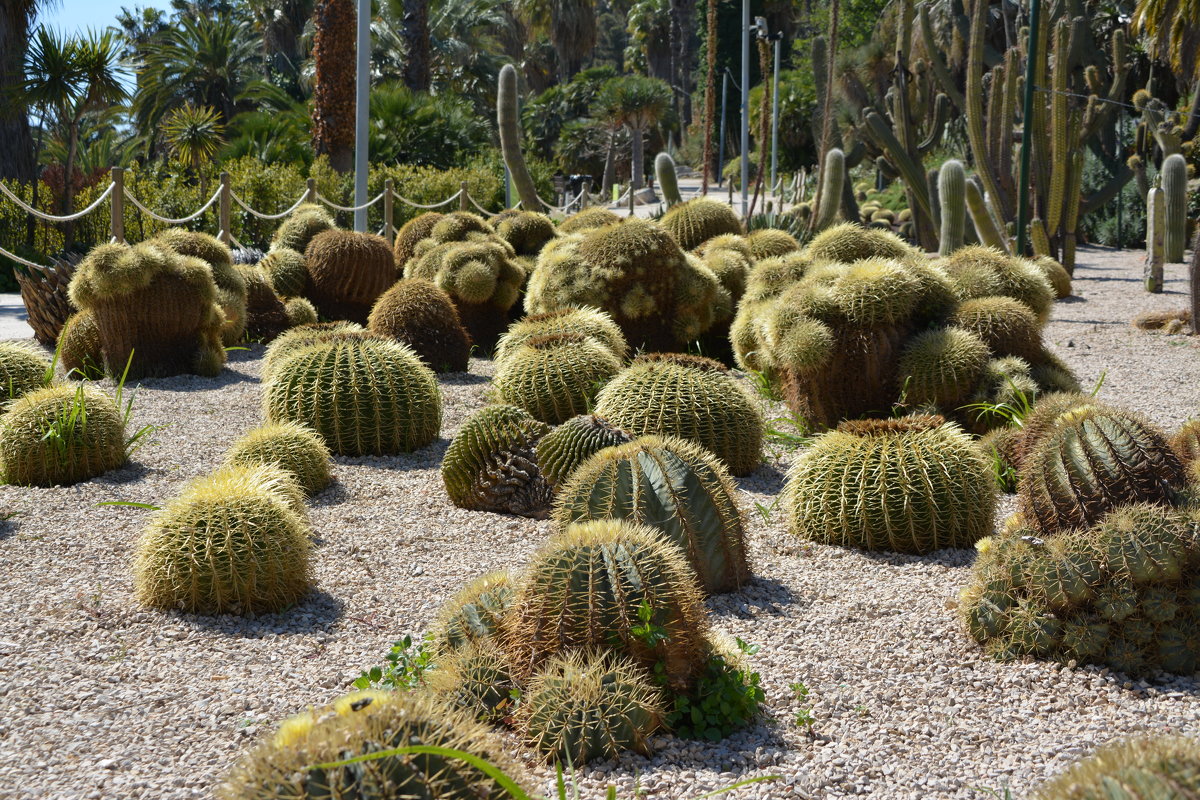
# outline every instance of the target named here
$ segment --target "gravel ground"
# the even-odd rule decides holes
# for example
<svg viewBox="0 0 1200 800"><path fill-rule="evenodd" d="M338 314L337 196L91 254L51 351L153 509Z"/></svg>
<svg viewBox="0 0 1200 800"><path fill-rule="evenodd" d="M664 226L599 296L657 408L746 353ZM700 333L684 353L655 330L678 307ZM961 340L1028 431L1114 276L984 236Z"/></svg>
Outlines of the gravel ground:
<svg viewBox="0 0 1200 800"><path fill-rule="evenodd" d="M77 486L51 489L0 487L0 509L12 515L0 530L0 798L205 798L231 762L279 719L341 694L364 667L379 663L394 638L425 630L443 599L477 573L521 565L550 532L549 523L456 509L445 497L437 468L451 435L484 400L491 363L473 360L470 374L446 377L443 439L415 454L391 458L337 458L336 483L313 502L318 592L283 616L205 619L142 610L131 602L130 556L149 511L97 503L114 500L161 504L190 479L213 469L232 440L259 423L261 347L235 353L219 380L188 377L144 382L136 397L135 423L164 426L126 469ZM1146 683L1095 668L1070 669L1038 662L1000 665L988 661L959 628L952 610L973 554L952 549L924 558L869 554L797 542L787 534L782 512L757 513L773 505L792 454L782 453L740 484L749 513L755 580L741 592L710 601L715 627L763 646L753 660L768 697L765 720L715 746L658 737L652 758L630 755L579 773L585 797L600 797L605 782L615 783L623 796L690 797L746 776L775 773L783 780L742 790L742 797L981 798L1009 786L1017 797L1104 741L1142 731L1200 733L1197 676ZM1200 407L1198 340L1136 331L1127 323L1139 310L1181 308L1187 301L1184 267L1168 266L1167 292L1155 297L1141 291L1138 255L1087 248L1080 253L1075 296L1058 304L1046 337L1089 386L1106 371L1101 398L1143 412L1164 427L1175 427ZM800 706L788 686L799 680L810 688L811 734L793 721Z"/></svg>

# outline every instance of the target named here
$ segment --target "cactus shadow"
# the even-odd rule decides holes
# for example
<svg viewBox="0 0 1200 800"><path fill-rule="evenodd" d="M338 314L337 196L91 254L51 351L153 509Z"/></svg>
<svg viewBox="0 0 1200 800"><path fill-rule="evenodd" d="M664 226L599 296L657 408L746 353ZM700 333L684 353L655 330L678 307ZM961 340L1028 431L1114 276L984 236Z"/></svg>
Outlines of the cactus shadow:
<svg viewBox="0 0 1200 800"><path fill-rule="evenodd" d="M208 616L188 615L171 611L193 628L239 638L256 638L271 635L330 631L340 620L345 610L345 602L320 588L314 588L300 601L282 612L263 614L251 617L228 615Z"/></svg>
<svg viewBox="0 0 1200 800"><path fill-rule="evenodd" d="M734 478L739 489L745 492L758 494L775 495L782 491L785 483L786 473L782 466L772 462L765 461L749 475Z"/></svg>
<svg viewBox="0 0 1200 800"><path fill-rule="evenodd" d="M154 472L151 468L139 462L129 461L122 467L105 473L93 479L94 483L106 485L119 485L137 482Z"/></svg>
<svg viewBox="0 0 1200 800"><path fill-rule="evenodd" d="M483 384L490 382L491 378L484 375L475 374L468 372L454 372L450 373L440 373L437 377L440 384L454 386L469 386Z"/></svg>
<svg viewBox="0 0 1200 800"><path fill-rule="evenodd" d="M706 604L715 616L727 616L742 619L751 619L763 616L784 616L788 614L788 610L805 604L802 598L797 596L788 585L770 577L755 575L737 591L709 597Z"/></svg>
<svg viewBox="0 0 1200 800"><path fill-rule="evenodd" d="M769 773L776 771L769 766L758 766L732 763L732 755L741 752L751 751L769 764L779 761L790 749L781 732L780 721L764 715L752 725L734 732L719 742L696 739L687 739L665 735L666 747L656 751L649 757L628 753L621 756L619 760L622 770L633 768L645 771L681 772L686 771L758 772Z"/></svg>
<svg viewBox="0 0 1200 800"><path fill-rule="evenodd" d="M954 568L969 568L975 560L976 551L972 548L946 548L924 555L917 555L883 551L857 551L864 559L891 566L909 566L916 565L939 566Z"/></svg>
<svg viewBox="0 0 1200 800"><path fill-rule="evenodd" d="M227 363L220 373L214 377L186 374L158 378L147 377L129 381L127 386L145 390L168 392L200 392L217 390L248 382L257 383L259 379L253 372L234 369Z"/></svg>
<svg viewBox="0 0 1200 800"><path fill-rule="evenodd" d="M18 533L20 524L18 518L19 512L11 510L0 511L0 542Z"/></svg>
<svg viewBox="0 0 1200 800"><path fill-rule="evenodd" d="M351 494L340 480L334 478L333 482L327 487L308 499L309 506L313 508L322 508L340 505L351 499Z"/></svg>

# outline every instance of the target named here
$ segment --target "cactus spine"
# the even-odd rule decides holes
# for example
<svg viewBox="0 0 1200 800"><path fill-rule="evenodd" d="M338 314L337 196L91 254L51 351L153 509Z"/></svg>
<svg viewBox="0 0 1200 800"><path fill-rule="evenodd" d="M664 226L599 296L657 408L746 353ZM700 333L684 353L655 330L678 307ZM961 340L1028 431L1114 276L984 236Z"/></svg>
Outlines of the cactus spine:
<svg viewBox="0 0 1200 800"><path fill-rule="evenodd" d="M672 157L666 152L660 152L655 158L655 169L656 177L664 199L668 207L683 202L679 190L675 163Z"/></svg>
<svg viewBox="0 0 1200 800"><path fill-rule="evenodd" d="M937 185L937 193L941 214L941 234L939 244L939 255L947 255L964 245L965 207L965 193L966 177L962 162L952 159L943 164L938 174Z"/></svg>
<svg viewBox="0 0 1200 800"><path fill-rule="evenodd" d="M1162 163L1162 188L1166 206L1163 252L1164 260L1169 263L1183 263L1186 245L1187 211L1187 164L1183 155L1176 153L1166 157Z"/></svg>
<svg viewBox="0 0 1200 800"><path fill-rule="evenodd" d="M529 211L539 211L541 206L532 177L529 172L522 153L520 143L517 74L515 68L510 64L506 64L499 72L497 100L497 118L502 155L518 193L522 206Z"/></svg>
<svg viewBox="0 0 1200 800"><path fill-rule="evenodd" d="M1164 191L1158 187L1150 189L1146 201L1147 214L1145 280L1146 292L1161 293L1163 289L1164 244L1166 225L1166 204Z"/></svg>
<svg viewBox="0 0 1200 800"><path fill-rule="evenodd" d="M822 231L832 225L836 219L846 171L846 162L844 152L837 148L831 148L826 155L825 166L822 175L823 183L821 197L823 201L818 208L815 222L813 228L814 232Z"/></svg>

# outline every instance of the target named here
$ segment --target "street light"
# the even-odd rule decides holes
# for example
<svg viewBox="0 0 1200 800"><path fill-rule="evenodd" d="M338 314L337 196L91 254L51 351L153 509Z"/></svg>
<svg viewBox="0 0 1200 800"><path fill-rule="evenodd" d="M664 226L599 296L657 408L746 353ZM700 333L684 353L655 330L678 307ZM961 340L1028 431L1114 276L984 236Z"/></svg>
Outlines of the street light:
<svg viewBox="0 0 1200 800"><path fill-rule="evenodd" d="M368 151L370 31L371 0L358 0L357 13L357 39L356 50L357 60L356 93L355 158L355 206L361 206L366 203L367 197L369 164ZM367 209L363 208L354 212L354 229L359 232L365 232L367 228Z"/></svg>

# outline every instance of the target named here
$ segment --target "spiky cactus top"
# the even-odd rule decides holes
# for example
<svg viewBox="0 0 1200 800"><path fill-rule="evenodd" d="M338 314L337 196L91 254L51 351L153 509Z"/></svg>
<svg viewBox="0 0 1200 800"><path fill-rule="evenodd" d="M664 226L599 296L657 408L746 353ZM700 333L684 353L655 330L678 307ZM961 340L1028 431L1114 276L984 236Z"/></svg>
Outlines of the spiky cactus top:
<svg viewBox="0 0 1200 800"><path fill-rule="evenodd" d="M812 261L826 261L838 263L850 263L861 260L877 258L902 260L914 260L921 255L899 237L886 230L865 227L852 223L842 223L827 228L812 239L804 249L805 255Z"/></svg>
<svg viewBox="0 0 1200 800"><path fill-rule="evenodd" d="M370 234L328 229L312 239L305 251L305 259L310 279L306 294L321 314L331 319L348 320L364 325L374 303L395 281L397 276L391 251L383 237Z"/></svg>
<svg viewBox="0 0 1200 800"><path fill-rule="evenodd" d="M691 356L678 355L671 357L642 357L608 383L597 397L595 413L616 426L637 435L667 435L689 440L707 449L723 461L734 475L747 475L761 463L763 419L757 402L749 390L715 362Z"/></svg>
<svg viewBox="0 0 1200 800"><path fill-rule="evenodd" d="M461 508L512 513L527 516L545 516L550 502L550 491L537 466L535 449L539 439L550 430L546 424L535 419L523 409L507 405L495 405L483 408L470 417L455 436L445 454L441 469L442 477L451 501Z"/></svg>
<svg viewBox="0 0 1200 800"><path fill-rule="evenodd" d="M544 214L521 210L494 221L497 234L511 245L517 255L524 257L535 257L548 242L557 236L557 231L552 220Z"/></svg>
<svg viewBox="0 0 1200 800"><path fill-rule="evenodd" d="M589 337L576 333L563 333L532 338L513 350L499 363L493 381L497 400L525 409L537 419L550 424L557 424L587 411L600 388L621 370L621 363L606 347Z"/></svg>
<svg viewBox="0 0 1200 800"><path fill-rule="evenodd" d="M402 272L405 266L415 253L418 244L423 240L431 235L434 228L442 219L445 215L441 213L429 211L420 214L407 222L397 231L393 251L395 263L398 270Z"/></svg>
<svg viewBox="0 0 1200 800"><path fill-rule="evenodd" d="M622 217L607 209L602 206L590 206L567 217L558 225L558 229L561 234L581 233L585 231L607 226L621 221Z"/></svg>
<svg viewBox="0 0 1200 800"><path fill-rule="evenodd" d="M239 341L246 329L247 301L247 287L241 272L234 267L229 247L215 237L205 233L189 231L182 228L170 228L155 237L155 241L183 256L199 258L210 266L217 291L217 301L225 315L225 321L222 333L224 344L232 345Z"/></svg>
<svg viewBox="0 0 1200 800"><path fill-rule="evenodd" d="M630 219L578 235L559 238L542 250L528 286L524 309L532 315L572 307L591 307L607 311L620 326L630 344L656 350L680 350L707 330L713 323L713 305L720 285L712 271L696 260L689 260L668 233L653 221Z"/></svg>
<svg viewBox="0 0 1200 800"><path fill-rule="evenodd" d="M309 278L306 260L303 253L287 248L273 248L257 265L265 272L278 296L289 297L304 295L308 288Z"/></svg>
<svg viewBox="0 0 1200 800"><path fill-rule="evenodd" d="M313 322L292 328L276 338L267 348L262 365L262 381L267 381L273 373L276 366L296 351L313 344L331 341L359 341L371 339L384 340L384 335L365 330L361 325L351 322L337 322L321 323Z"/></svg>
<svg viewBox="0 0 1200 800"><path fill-rule="evenodd" d="M20 342L0 342L0 401L14 399L47 384L47 373L51 362L36 348ZM86 315L85 319L90 320L90 315ZM78 317L78 313L70 319Z"/></svg>
<svg viewBox="0 0 1200 800"><path fill-rule="evenodd" d="M619 360L623 361L627 355L628 347L620 328L608 313L592 308L578 308L570 307L540 314L531 314L512 324L497 342L494 357L499 364L507 355L531 339L565 333L582 334L602 344Z"/></svg>
<svg viewBox="0 0 1200 800"><path fill-rule="evenodd" d="M430 282L418 279L404 279L397 282L379 298L368 317L368 328L373 332L393 338L412 347L435 372L463 372L467 370L471 348L471 340L449 295Z"/></svg>
<svg viewBox="0 0 1200 800"><path fill-rule="evenodd" d="M782 230L770 228L764 228L750 232L747 239L753 259L758 260L781 256L801 250L800 243L789 233Z"/></svg>
<svg viewBox="0 0 1200 800"><path fill-rule="evenodd" d="M601 450L630 442L634 437L627 432L613 426L601 417L589 414L575 417L558 426L539 441L537 448L537 461L540 469L552 489L557 490L575 471L579 466Z"/></svg>
<svg viewBox="0 0 1200 800"><path fill-rule="evenodd" d="M296 423L288 422L253 429L237 440L225 455L226 464L274 464L294 476L301 489L309 495L319 492L328 486L332 479L330 468L330 453L323 439L314 431Z"/></svg>
<svg viewBox="0 0 1200 800"><path fill-rule="evenodd" d="M1034 800L1097 800L1101 798L1118 798L1122 800L1151 800L1171 798L1179 800L1200 795L1200 739L1177 736L1145 736L1104 745L1094 754L1075 763L1067 771L1038 787Z"/></svg>
<svg viewBox="0 0 1200 800"><path fill-rule="evenodd" d="M712 199L702 197L672 206L662 218L662 225L683 250L693 250L712 238L725 234L735 234L740 235L744 233L741 222L728 204Z"/></svg>
<svg viewBox="0 0 1200 800"><path fill-rule="evenodd" d="M312 239L318 234L336 227L333 217L321 206L307 203L298 207L276 230L271 241L271 250L283 248L303 253Z"/></svg>
<svg viewBox="0 0 1200 800"><path fill-rule="evenodd" d="M908 553L927 553L947 547L966 547L992 532L996 500L991 465L971 439L956 425L937 417L909 417L896 419L847 422L818 438L789 471L783 499L795 535L823 543Z"/></svg>
<svg viewBox="0 0 1200 800"><path fill-rule="evenodd" d="M485 574L469 582L461 589L443 606L433 627L435 648L441 654L453 652L472 644L477 644L490 639L497 633L502 618L511 604L515 589L512 575L504 570Z"/></svg>

